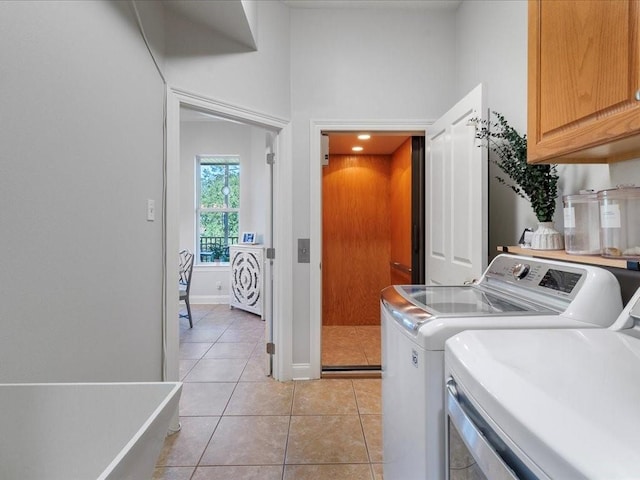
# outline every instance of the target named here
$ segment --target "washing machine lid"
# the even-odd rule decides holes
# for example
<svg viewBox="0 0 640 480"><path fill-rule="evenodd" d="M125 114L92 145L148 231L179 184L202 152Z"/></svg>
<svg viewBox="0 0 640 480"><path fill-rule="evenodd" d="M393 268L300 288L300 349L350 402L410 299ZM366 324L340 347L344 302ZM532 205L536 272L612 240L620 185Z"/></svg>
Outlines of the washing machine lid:
<svg viewBox="0 0 640 480"><path fill-rule="evenodd" d="M477 285L451 286L397 285L385 288L382 292L382 303L391 313L395 320L409 330L416 331L427 322L438 319L473 317L493 317L521 315L555 315L559 313L544 306L535 304L515 297L511 297L485 289Z"/></svg>
<svg viewBox="0 0 640 480"><path fill-rule="evenodd" d="M486 417L536 465L551 478L584 478L605 480L640 478L640 381L640 340L625 333L602 329L578 330L519 330L467 331L452 337L445 345L445 368L468 393L473 404Z"/></svg>

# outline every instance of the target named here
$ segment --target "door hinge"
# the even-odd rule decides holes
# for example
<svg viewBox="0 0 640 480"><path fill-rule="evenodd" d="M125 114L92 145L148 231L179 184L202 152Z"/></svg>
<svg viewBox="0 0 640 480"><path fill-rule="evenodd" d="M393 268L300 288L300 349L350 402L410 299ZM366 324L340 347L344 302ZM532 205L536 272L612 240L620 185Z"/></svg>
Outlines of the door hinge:
<svg viewBox="0 0 640 480"><path fill-rule="evenodd" d="M273 343L267 343L266 346L266 353L269 354L275 354L275 344Z"/></svg>
<svg viewBox="0 0 640 480"><path fill-rule="evenodd" d="M272 165L275 163L275 154L273 153L268 153L266 157L267 164Z"/></svg>
<svg viewBox="0 0 640 480"><path fill-rule="evenodd" d="M275 248L271 247L270 247L266 249L266 258L269 259L275 259Z"/></svg>

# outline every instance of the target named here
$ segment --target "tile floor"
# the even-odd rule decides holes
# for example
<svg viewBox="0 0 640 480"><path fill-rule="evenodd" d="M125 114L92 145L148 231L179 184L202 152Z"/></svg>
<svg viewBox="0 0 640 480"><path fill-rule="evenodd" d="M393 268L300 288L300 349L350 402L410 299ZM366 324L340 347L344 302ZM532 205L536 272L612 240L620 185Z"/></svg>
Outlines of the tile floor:
<svg viewBox="0 0 640 480"><path fill-rule="evenodd" d="M322 326L322 367L349 366L379 366L381 362L381 338L379 325L364 326Z"/></svg>
<svg viewBox="0 0 640 480"><path fill-rule="evenodd" d="M264 375L264 323L256 316L240 310L231 310L225 305L193 305L194 329L189 329L187 319L181 319L181 378L184 383L180 406L181 431L167 438L154 473L153 480L254 480L303 480L308 479L381 480L382 473L380 379L326 379L311 381L277 382Z"/></svg>

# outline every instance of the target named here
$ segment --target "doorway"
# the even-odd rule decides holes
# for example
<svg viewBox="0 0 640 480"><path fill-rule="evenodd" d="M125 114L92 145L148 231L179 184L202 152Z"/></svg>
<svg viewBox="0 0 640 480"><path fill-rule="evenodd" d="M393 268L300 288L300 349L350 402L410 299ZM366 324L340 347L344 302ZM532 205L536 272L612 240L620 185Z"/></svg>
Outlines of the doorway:
<svg viewBox="0 0 640 480"><path fill-rule="evenodd" d="M326 131L322 132L324 145L322 175L322 318L321 344L322 376L328 376L379 373L381 367L379 298L381 289L393 284L423 283L424 279L424 136L404 132L374 131Z"/></svg>
<svg viewBox="0 0 640 480"><path fill-rule="evenodd" d="M165 269L163 311L163 380L174 381L179 380L179 352L178 301L173 286L177 277L178 252L180 244L180 126L181 108L189 109L231 121L262 128L269 132L262 150L274 154L275 164L269 166L265 155L264 169L269 173L273 167L273 174L267 173L272 180L270 189L273 193L272 207L270 211L273 215L265 224L264 246L280 250L279 260L265 262L265 295L265 319L271 338L267 337L266 341L277 342L283 336L278 353L272 355L273 368L272 372L275 379L284 380L291 378L291 351L283 333L290 330L291 316L290 305L291 278L279 273L288 271L292 262L290 251L291 223L290 150L287 146L289 142L290 128L288 121L245 109L239 108L191 93L169 87L167 91L167 145L165 169L164 226L164 261ZM273 318L279 319L275 324Z"/></svg>

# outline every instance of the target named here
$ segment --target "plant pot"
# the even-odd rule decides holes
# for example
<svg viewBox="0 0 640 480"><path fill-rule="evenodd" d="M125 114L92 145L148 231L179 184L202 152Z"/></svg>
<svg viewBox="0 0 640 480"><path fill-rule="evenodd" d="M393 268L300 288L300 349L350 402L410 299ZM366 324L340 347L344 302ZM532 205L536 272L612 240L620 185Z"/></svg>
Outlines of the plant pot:
<svg viewBox="0 0 640 480"><path fill-rule="evenodd" d="M552 222L540 222L536 231L533 232L531 243L531 248L539 250L564 250L564 242L563 235L555 229Z"/></svg>

